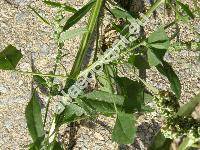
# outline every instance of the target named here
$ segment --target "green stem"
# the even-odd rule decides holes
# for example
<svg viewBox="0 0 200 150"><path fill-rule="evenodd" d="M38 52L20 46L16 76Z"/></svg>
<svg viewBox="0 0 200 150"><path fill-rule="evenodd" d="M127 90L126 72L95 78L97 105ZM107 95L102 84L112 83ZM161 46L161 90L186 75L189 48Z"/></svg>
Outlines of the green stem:
<svg viewBox="0 0 200 150"><path fill-rule="evenodd" d="M33 75L31 76L37 75L45 77L55 77L62 78L66 78L69 77L65 75L61 75L49 74L45 74L32 72L17 70L13 70L15 71L22 74Z"/></svg>
<svg viewBox="0 0 200 150"><path fill-rule="evenodd" d="M91 15L89 19L88 27L86 28L88 28L88 32L83 35L83 36L79 50L76 56L76 59L72 68L70 75L75 76L80 72L83 61L89 46L89 42L92 36L92 34L94 31L94 29L96 25L101 8L103 1L104 0L97 0L93 9L91 13Z"/></svg>
<svg viewBox="0 0 200 150"><path fill-rule="evenodd" d="M165 0L157 0L154 5L150 8L146 14L146 17L150 17L152 14L157 8L158 7L163 3L165 3Z"/></svg>

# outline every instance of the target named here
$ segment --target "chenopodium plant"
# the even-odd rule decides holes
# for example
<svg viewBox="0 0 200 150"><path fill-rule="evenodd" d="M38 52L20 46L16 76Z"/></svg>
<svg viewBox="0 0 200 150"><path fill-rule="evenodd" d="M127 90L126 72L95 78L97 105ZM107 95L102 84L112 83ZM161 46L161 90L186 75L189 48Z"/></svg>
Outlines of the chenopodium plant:
<svg viewBox="0 0 200 150"><path fill-rule="evenodd" d="M189 6L176 0L176 5L164 0L157 0L145 14L148 19L156 9L164 3L170 6L175 11L177 16L174 21L164 26L160 27L146 38L144 37L133 38L132 29L138 24L132 23L136 19L133 13L123 9L116 3L112 1L95 0L91 0L81 8L77 10L71 6L57 2L43 0L44 4L58 9L58 13L55 16L54 20L50 22L38 13L36 9L29 6L38 17L45 23L53 28L55 40L58 46L56 61L53 70L48 74L44 74L35 69L33 72L24 72L15 68L22 57L21 52L11 45L7 46L0 54L0 69L7 70L13 70L25 74L33 75L33 79L38 87L32 90L32 97L27 106L25 112L28 129L33 141L28 147L35 150L42 149L65 149L64 143L59 142L58 135L59 127L64 124L69 124L80 120L94 118L101 114L112 117L116 117L116 121L112 133L112 140L120 144L128 144L133 143L137 130L136 125L137 119L134 113L139 112L148 112L153 110L145 104L146 96L152 95L156 104L156 108L160 112L164 125L155 137L153 142L149 149L157 150L160 149L169 149L174 138L184 137L183 141L180 146L179 150L186 149L191 146L198 146L200 131L199 127L200 122L192 118L191 114L200 101L200 96L199 94L181 108L178 101L181 94L181 85L178 77L169 63L164 60L164 56L170 46L170 42L177 34L172 35L172 37L168 37L165 30L171 27L180 21L186 21L195 17ZM123 25L116 24L116 22L111 22L113 30L116 30L123 39L132 39L130 43L126 43L125 47L121 47L117 58L103 65L101 75L95 74L92 79L91 69L99 62L102 62L110 53L101 49L99 31L102 17L100 14L104 11L108 11L114 18L123 20ZM152 86L135 74L135 80L119 76L120 70L118 66L119 62L122 66L128 67L130 70L141 69L149 69L154 67L170 81L171 91L160 91ZM65 41L83 33L80 46L74 63L70 73L65 75L57 75L56 71L59 65L65 66L61 62L65 55L62 50ZM69 89L75 85L77 81L81 81L81 77L86 77L97 81L98 87L89 92L83 93L79 88L79 94L75 97L70 97ZM49 111L49 106L53 97L60 94L63 98L60 103L63 109L52 116L52 124L50 130L46 129L47 116ZM95 31L97 32L96 40L96 44L93 63L85 68L82 67L83 61L86 55L91 40ZM46 89L49 99L46 105L44 118L42 117L40 104L38 99L37 92L41 87ZM78 29L71 29L80 19L84 17L87 13L91 13L86 26ZM60 77L66 79L66 83L64 89L59 89L59 85L54 83L55 79ZM69 19L64 16L66 12L73 13ZM137 18L144 22L145 18ZM138 51L139 46L142 50Z"/></svg>

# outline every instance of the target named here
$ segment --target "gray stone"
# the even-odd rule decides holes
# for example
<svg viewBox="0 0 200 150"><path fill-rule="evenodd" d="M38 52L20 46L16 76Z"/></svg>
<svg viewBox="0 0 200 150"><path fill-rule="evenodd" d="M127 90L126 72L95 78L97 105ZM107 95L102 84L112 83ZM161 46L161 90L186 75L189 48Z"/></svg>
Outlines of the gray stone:
<svg viewBox="0 0 200 150"><path fill-rule="evenodd" d="M0 93L4 93L4 95L7 91L7 88L3 85L0 85Z"/></svg>

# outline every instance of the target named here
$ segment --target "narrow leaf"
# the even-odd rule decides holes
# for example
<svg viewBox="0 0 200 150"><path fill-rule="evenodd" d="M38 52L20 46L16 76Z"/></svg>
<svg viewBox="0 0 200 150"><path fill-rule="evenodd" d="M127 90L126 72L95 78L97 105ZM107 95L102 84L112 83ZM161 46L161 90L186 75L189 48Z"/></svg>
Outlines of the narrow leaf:
<svg viewBox="0 0 200 150"><path fill-rule="evenodd" d="M7 70L14 70L16 67L18 63L22 57L22 56L21 52L17 50L14 46L10 45L8 46L1 52L0 53L0 69Z"/></svg>
<svg viewBox="0 0 200 150"><path fill-rule="evenodd" d="M180 81L178 77L171 66L166 62L164 61L162 61L162 65L160 64L157 66L156 67L159 72L163 75L167 77L170 83L171 88L172 90L175 94L178 100L180 98L181 94L181 85Z"/></svg>
<svg viewBox="0 0 200 150"><path fill-rule="evenodd" d="M48 5L54 7L62 8L67 11L74 13L78 12L77 11L76 9L72 7L65 4L62 4L58 2L54 2L49 0L44 0L43 2Z"/></svg>
<svg viewBox="0 0 200 150"><path fill-rule="evenodd" d="M59 41L61 42L65 42L67 40L75 37L76 36L81 35L87 32L87 28L80 28L78 29L68 30L61 33Z"/></svg>
<svg viewBox="0 0 200 150"><path fill-rule="evenodd" d="M200 103L200 93L195 96L187 103L180 108L177 114L177 115L182 116L186 116L191 115L193 111L194 111L196 106Z"/></svg>
<svg viewBox="0 0 200 150"><path fill-rule="evenodd" d="M47 19L46 19L39 14L36 10L36 9L32 7L29 5L28 7L40 18L43 22L49 25L51 24L47 21Z"/></svg>
<svg viewBox="0 0 200 150"><path fill-rule="evenodd" d="M112 139L113 141L118 143L121 144L130 144L134 142L134 139L136 135L135 118L132 114L127 114L123 112L119 112L117 115L116 123L115 124L112 134Z"/></svg>
<svg viewBox="0 0 200 150"><path fill-rule="evenodd" d="M75 24L83 17L84 17L87 12L93 7L95 0L90 0L92 1L88 1L90 2L88 3L80 9L72 16L68 19L63 28L63 31L67 30Z"/></svg>
<svg viewBox="0 0 200 150"><path fill-rule="evenodd" d="M177 1L177 4L180 5L183 10L187 15L193 19L195 18L194 14L192 12L189 7L189 5L181 3L180 1Z"/></svg>
<svg viewBox="0 0 200 150"><path fill-rule="evenodd" d="M36 95L36 91L34 91L31 99L26 108L25 113L28 129L31 136L34 142L35 141L38 139L38 138L43 136L44 134L44 132L42 120L41 110L38 98Z"/></svg>

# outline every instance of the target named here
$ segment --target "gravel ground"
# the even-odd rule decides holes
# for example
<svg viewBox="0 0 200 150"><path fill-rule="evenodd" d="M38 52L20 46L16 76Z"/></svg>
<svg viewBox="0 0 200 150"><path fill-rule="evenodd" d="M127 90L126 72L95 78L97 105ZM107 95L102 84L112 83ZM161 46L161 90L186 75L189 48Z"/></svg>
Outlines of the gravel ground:
<svg viewBox="0 0 200 150"><path fill-rule="evenodd" d="M24 57L20 62L18 68L25 71L31 71L31 55L33 56L34 64L41 72L48 73L54 64L57 46L54 43L52 35L52 29L41 22L37 18L26 6L33 1L27 0L4 0L0 2L0 51L8 44L12 44L22 51ZM27 131L24 112L31 95L31 77L26 75L22 75L18 73L9 71L0 71L0 135L0 149L12 150L15 149L27 149L26 147L30 141L30 137ZM165 57L172 65L179 77L183 86L182 91L182 103L185 103L191 97L199 92L200 86L200 66L198 61L197 63L198 52L183 50L184 51L170 53ZM118 148L118 145L111 142L110 130L113 126L114 119L100 116L98 120L82 122L77 134L77 143L74 149L88 150L113 150ZM157 117L155 113L141 116L138 122L138 136L134 144L126 146L120 146L121 149L145 150L147 145L151 142L153 135L159 130L161 123L156 119ZM64 51L67 55L63 62L68 72L69 72L78 48L79 38L75 38L65 44ZM168 89L170 84L153 69L148 72L148 81L160 89ZM41 2L37 1L32 4L39 9L41 13L47 16L51 19L56 10L41 6ZM180 38L186 42L195 37L186 26L182 26L180 31L184 31ZM70 0L69 3L79 8L87 1L81 0ZM156 22L152 17L150 24L146 30L151 31L155 29L154 25L159 24L160 19ZM61 132L61 136L67 137L68 128L64 128L65 132ZM48 100L46 97L41 96L44 103ZM80 25L85 24L86 19L82 19ZM195 20L194 24L199 26L199 20ZM62 68L59 73L63 73ZM10 5L9 3L13 3L15 5Z"/></svg>

